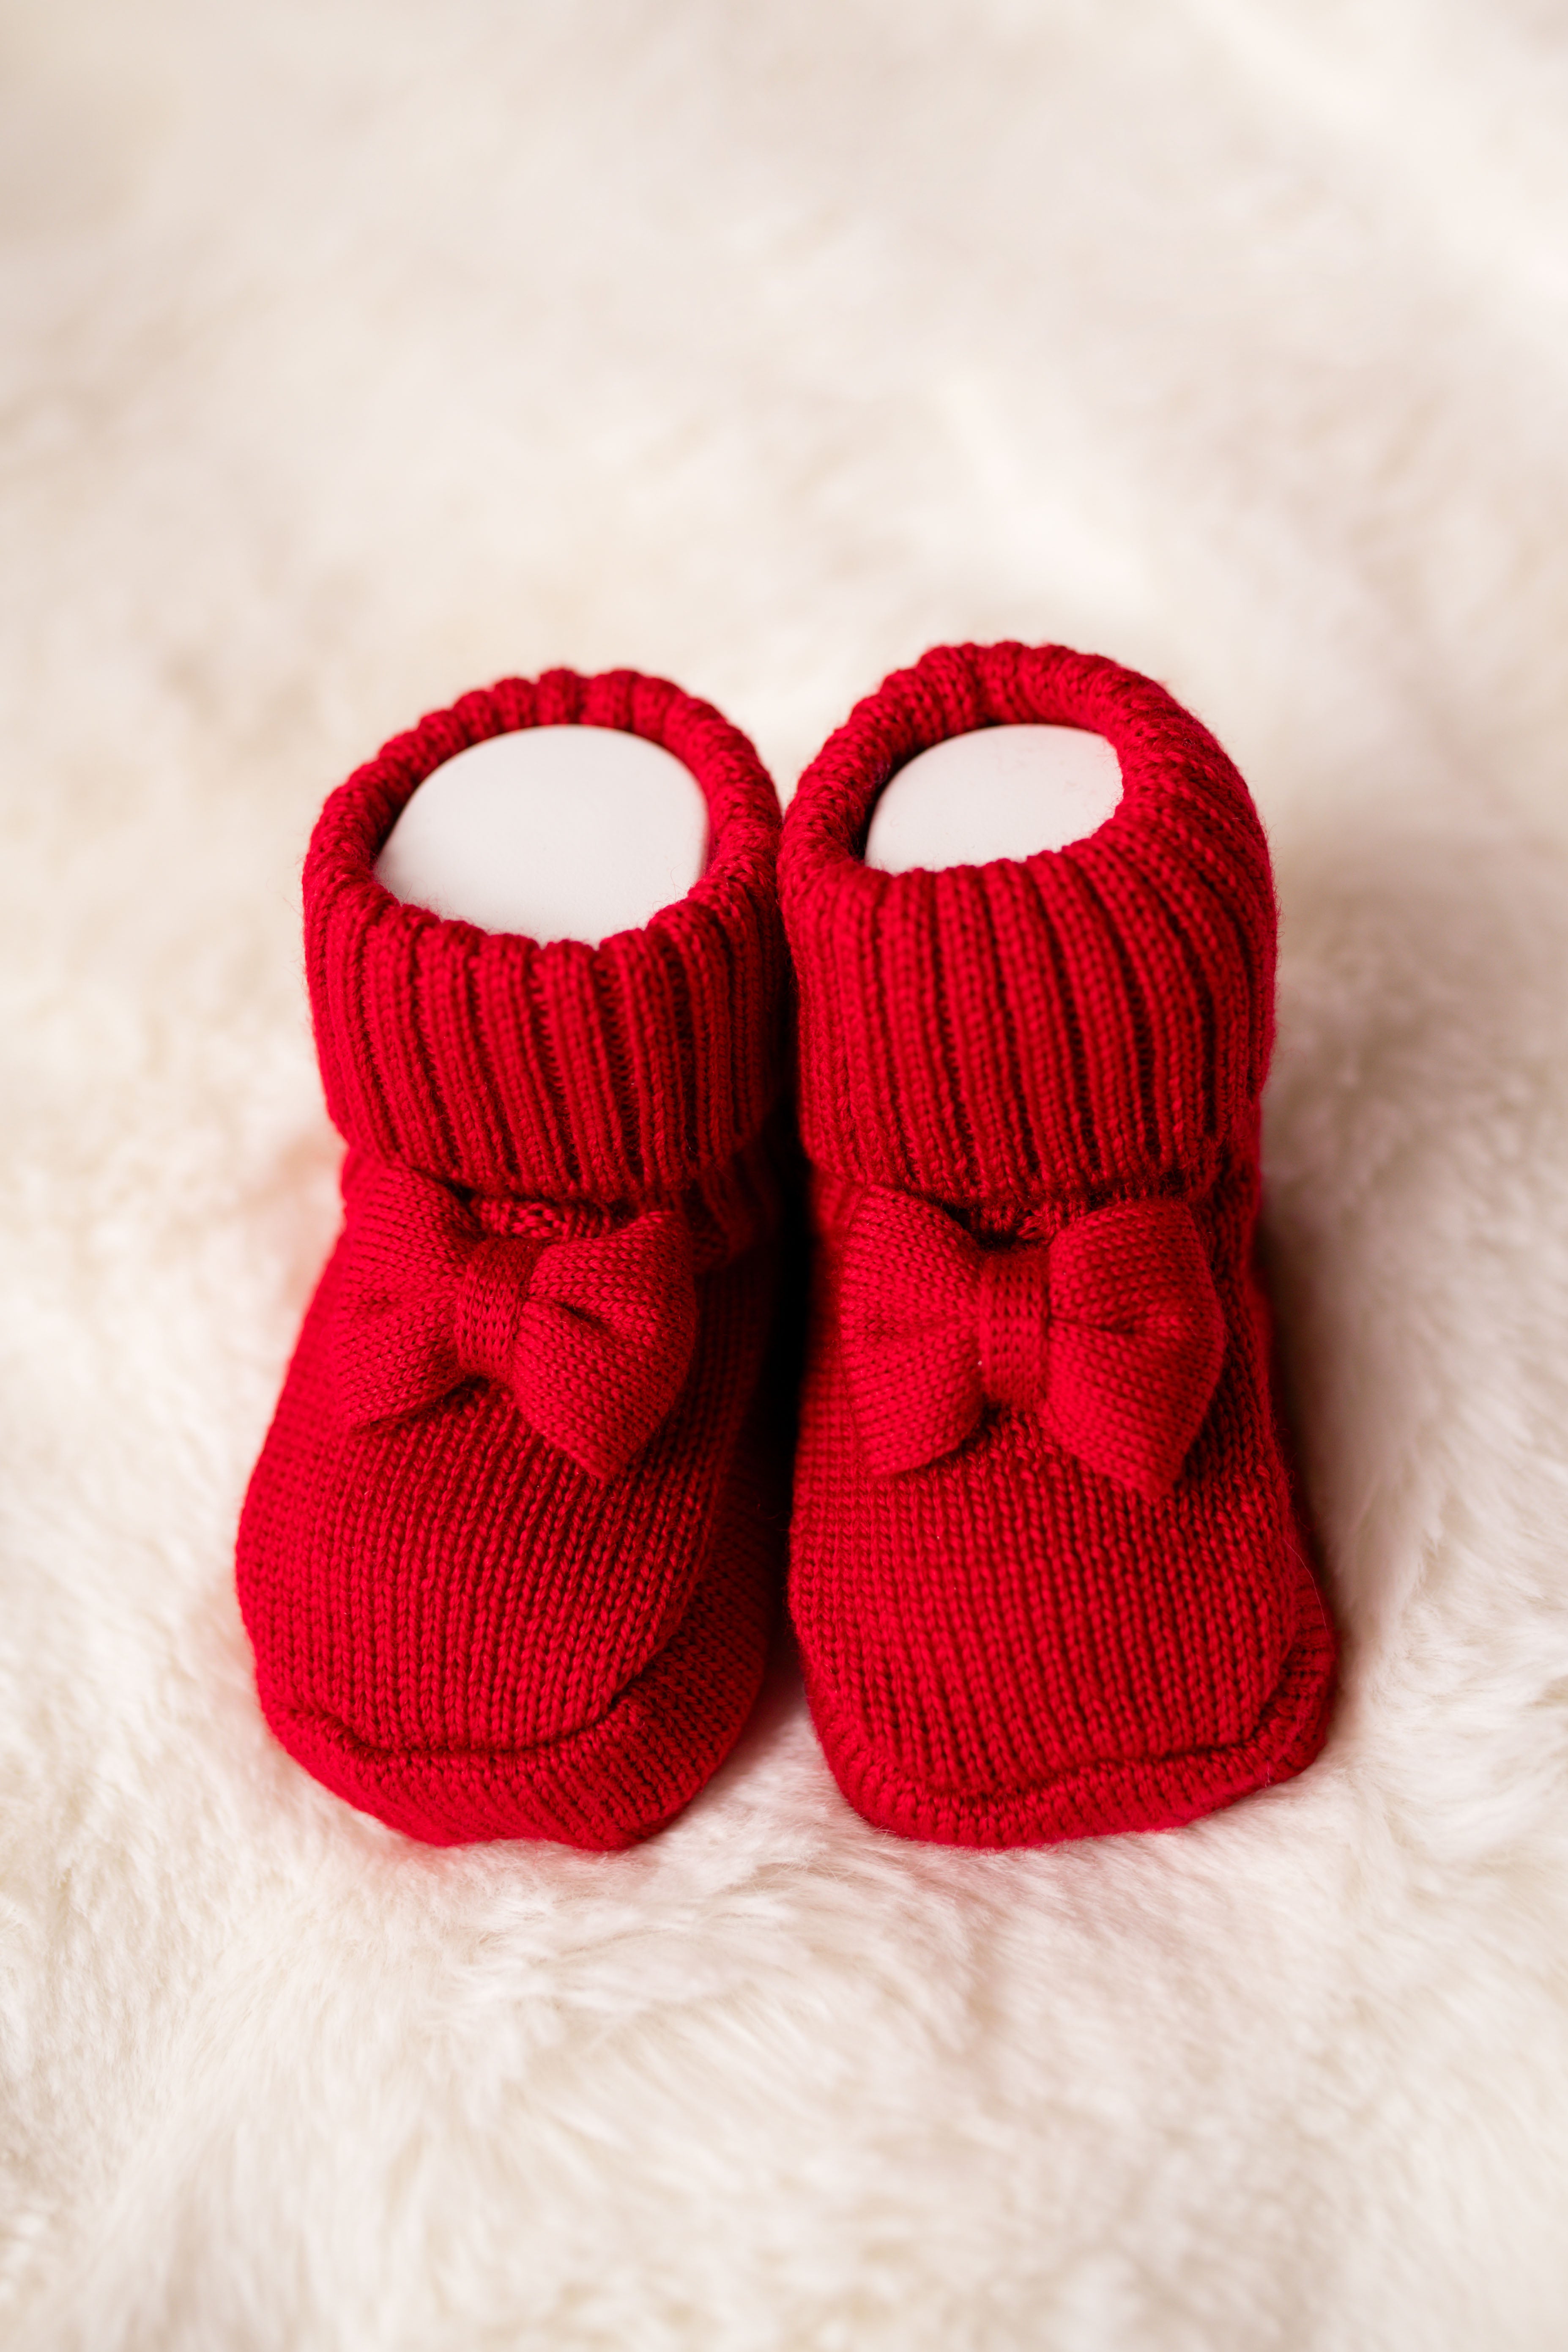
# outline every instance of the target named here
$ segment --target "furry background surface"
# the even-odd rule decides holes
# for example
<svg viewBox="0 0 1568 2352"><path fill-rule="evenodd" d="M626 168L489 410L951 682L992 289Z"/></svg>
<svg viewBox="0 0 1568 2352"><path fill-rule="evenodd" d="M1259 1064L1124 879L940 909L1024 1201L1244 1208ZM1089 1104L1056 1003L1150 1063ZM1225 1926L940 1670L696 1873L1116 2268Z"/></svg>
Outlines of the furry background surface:
<svg viewBox="0 0 1568 2352"><path fill-rule="evenodd" d="M0 1467L0 2339L21 2352L526 2347L742 2352L1303 2352L1560 2347L1568 2318L1568 15L1552 0L14 0L3 14L4 761ZM1274 838L1285 925L1268 1211L1292 1378L1348 1647L1343 1700L1327 1757L1306 1779L1178 1835L984 1858L880 1840L847 1812L817 1754L786 1662L733 1763L677 1827L630 1857L417 1849L327 1798L265 1736L230 1581L235 1516L336 1205L299 969L297 869L320 799L388 733L468 685L560 660L666 670L751 730L784 787L856 696L934 639L1012 635L1094 646L1161 676L1214 727L1251 780Z"/></svg>

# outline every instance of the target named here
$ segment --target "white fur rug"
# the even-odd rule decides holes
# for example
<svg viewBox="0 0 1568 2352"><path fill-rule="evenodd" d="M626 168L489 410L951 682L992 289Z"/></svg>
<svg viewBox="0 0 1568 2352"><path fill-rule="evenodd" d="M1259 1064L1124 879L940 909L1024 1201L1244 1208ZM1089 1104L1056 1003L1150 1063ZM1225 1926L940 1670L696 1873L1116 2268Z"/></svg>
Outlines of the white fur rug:
<svg viewBox="0 0 1568 2352"><path fill-rule="evenodd" d="M0 2340L21 2352L1558 2352L1568 2333L1568 20L1552 0L580 0L12 1L3 14L0 292L5 536L0 1223ZM418 1849L338 1805L272 1747L257 1712L229 1568L237 1505L336 1207L299 970L297 868L321 797L392 730L471 684L559 660L664 669L748 726L785 785L858 693L934 639L1058 636L1152 670L1210 721L1250 776L1274 837L1286 925L1268 1211L1292 1372L1348 1654L1336 1732L1310 1776L1180 1835L986 1858L880 1840L836 1795L785 1664L733 1763L676 1828L630 1857Z"/></svg>

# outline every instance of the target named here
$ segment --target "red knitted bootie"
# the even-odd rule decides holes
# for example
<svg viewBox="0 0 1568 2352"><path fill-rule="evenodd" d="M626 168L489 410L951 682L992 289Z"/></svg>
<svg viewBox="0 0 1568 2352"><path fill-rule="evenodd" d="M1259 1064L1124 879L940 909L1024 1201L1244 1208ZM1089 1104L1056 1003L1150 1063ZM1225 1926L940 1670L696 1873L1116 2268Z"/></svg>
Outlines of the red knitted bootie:
<svg viewBox="0 0 1568 2352"><path fill-rule="evenodd" d="M310 1309L242 1514L237 1576L266 1717L282 1744L327 1787L401 1830L436 1843L542 1836L597 1849L625 1845L666 1823L709 1778L735 1738L758 1689L779 1571L784 1514L770 1483L769 1433L752 1407L772 1307L778 1209L784 957L774 892L777 801L750 744L714 711L658 679L560 672L470 695L395 740L330 798L315 830L303 877L308 977L327 1105L347 1141L344 1228ZM708 801L711 847L705 873L684 899L597 947L483 931L394 899L371 869L402 805L427 773L473 742L521 727L565 723L626 730L664 746L689 768Z"/></svg>
<svg viewBox="0 0 1568 2352"><path fill-rule="evenodd" d="M795 1481L790 1593L816 1727L845 1794L873 1823L906 1835L990 1847L1179 1824L1304 1767L1322 1740L1335 1650L1271 1397L1269 1317L1255 1265L1259 1097L1271 1043L1276 913L1266 844L1247 789L1215 741L1157 686L1103 659L1005 645L937 649L861 703L808 770L785 816L779 877L799 991L799 1119L811 1172L817 1263ZM860 858L872 803L896 768L946 737L1008 721L1077 726L1109 738L1122 768L1122 802L1097 832L1060 851L938 871L874 872Z"/></svg>

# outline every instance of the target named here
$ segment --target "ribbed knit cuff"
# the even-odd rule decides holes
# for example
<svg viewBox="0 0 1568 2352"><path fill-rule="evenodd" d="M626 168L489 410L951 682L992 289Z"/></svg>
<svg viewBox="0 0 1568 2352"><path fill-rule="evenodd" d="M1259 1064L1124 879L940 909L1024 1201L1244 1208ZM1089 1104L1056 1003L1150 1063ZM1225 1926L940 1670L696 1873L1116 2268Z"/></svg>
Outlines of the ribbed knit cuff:
<svg viewBox="0 0 1568 2352"><path fill-rule="evenodd" d="M803 776L784 832L779 884L799 990L799 1121L808 1157L827 1174L1017 1216L1038 1205L1202 1182L1228 1145L1250 1137L1271 1046L1276 916L1267 845L1247 788L1214 739L1157 685L1103 658L1005 644L938 648L863 700ZM1090 837L1024 860L889 874L867 868L860 856L874 801L900 765L947 737L1001 723L1068 724L1103 734L1118 753L1124 787L1120 806Z"/></svg>
<svg viewBox="0 0 1568 2352"><path fill-rule="evenodd" d="M718 1172L761 1129L782 1086L784 955L773 881L779 816L773 790L749 740L711 709L667 682L621 671L587 678L563 669L471 694L394 740L328 799L311 840L304 872L306 973L330 1114L353 1146L489 1196L637 1205L678 1195ZM706 870L686 898L597 946L485 931L398 901L374 877L374 863L405 801L430 772L471 744L521 727L567 723L621 729L664 746L689 767L709 804L710 847Z"/></svg>

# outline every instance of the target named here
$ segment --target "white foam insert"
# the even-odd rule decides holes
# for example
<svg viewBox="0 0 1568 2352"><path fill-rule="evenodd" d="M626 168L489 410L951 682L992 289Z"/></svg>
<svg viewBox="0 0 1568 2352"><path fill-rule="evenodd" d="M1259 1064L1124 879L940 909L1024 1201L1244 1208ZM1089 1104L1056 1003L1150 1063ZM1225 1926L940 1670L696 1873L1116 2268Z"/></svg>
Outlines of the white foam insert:
<svg viewBox="0 0 1568 2352"><path fill-rule="evenodd" d="M657 910L684 897L704 868L708 836L707 805L691 772L668 751L634 734L588 726L564 725L520 730L474 745L432 772L407 802L376 860L376 876L394 896L442 916L544 940L569 937L595 944L620 930L641 928Z"/></svg>
<svg viewBox="0 0 1568 2352"><path fill-rule="evenodd" d="M987 728L950 738L917 756L892 776L873 811L865 853L865 864L890 872L1022 858L1084 838L1110 817L1121 798L1121 774L1114 748L1100 735L1068 727L1025 724Z"/></svg>

